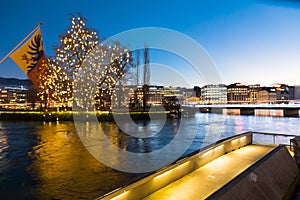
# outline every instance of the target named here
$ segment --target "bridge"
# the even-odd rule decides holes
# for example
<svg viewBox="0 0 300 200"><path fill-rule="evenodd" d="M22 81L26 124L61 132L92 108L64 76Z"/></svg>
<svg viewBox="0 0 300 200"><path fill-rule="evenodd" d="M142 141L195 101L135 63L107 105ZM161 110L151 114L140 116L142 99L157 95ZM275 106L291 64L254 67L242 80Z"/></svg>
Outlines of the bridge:
<svg viewBox="0 0 300 200"><path fill-rule="evenodd" d="M299 117L300 115L300 104L225 104L213 105L197 104L195 105L182 105L183 110L190 112L214 113L222 114L245 115L251 115L274 116L295 117Z"/></svg>
<svg viewBox="0 0 300 200"><path fill-rule="evenodd" d="M299 170L297 164L292 158L293 152L290 151L290 139L296 137L293 135L250 132L221 140L216 143L188 155L174 163L147 176L137 181L115 190L99 198L100 199L112 199L116 200L135 199L238 199L288 199L293 196L293 191L295 190L299 176ZM284 142L287 146L278 144Z"/></svg>

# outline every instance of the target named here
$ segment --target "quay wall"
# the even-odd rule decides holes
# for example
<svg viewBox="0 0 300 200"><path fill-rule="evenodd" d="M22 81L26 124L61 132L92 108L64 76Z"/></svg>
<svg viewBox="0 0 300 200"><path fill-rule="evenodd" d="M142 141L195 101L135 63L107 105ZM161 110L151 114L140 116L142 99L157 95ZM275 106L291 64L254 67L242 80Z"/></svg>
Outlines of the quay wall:
<svg viewBox="0 0 300 200"><path fill-rule="evenodd" d="M254 165L235 178L230 182L223 187L207 198L209 200L221 199L225 200L240 199L285 199L287 200L292 198L297 185L299 177L299 170L295 162L289 153L285 146L279 146L263 158Z"/></svg>
<svg viewBox="0 0 300 200"><path fill-rule="evenodd" d="M0 120L15 121L73 121L73 115L79 114L78 113L70 111L59 112L53 111L49 112L37 111L0 111ZM154 115L158 115L163 114L170 118L172 117L168 112L162 113L152 112L154 113L144 112L132 112L131 111L130 116L133 120L135 120L139 119L146 120L150 119L149 114ZM115 121L111 112L95 112L93 113L88 113L91 114L95 114L97 117L99 121ZM121 113L120 113L116 115L125 115Z"/></svg>

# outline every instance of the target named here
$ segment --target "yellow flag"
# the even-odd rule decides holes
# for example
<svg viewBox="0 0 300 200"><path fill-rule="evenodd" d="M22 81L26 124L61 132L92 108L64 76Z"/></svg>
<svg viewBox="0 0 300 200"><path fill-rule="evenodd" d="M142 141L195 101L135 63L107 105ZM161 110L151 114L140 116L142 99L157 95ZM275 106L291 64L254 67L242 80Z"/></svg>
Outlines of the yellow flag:
<svg viewBox="0 0 300 200"><path fill-rule="evenodd" d="M38 28L38 29L32 37L23 45L10 56L13 61L19 66L30 79L37 88L39 87L39 76L44 70L45 57L43 44L41 34L40 28Z"/></svg>

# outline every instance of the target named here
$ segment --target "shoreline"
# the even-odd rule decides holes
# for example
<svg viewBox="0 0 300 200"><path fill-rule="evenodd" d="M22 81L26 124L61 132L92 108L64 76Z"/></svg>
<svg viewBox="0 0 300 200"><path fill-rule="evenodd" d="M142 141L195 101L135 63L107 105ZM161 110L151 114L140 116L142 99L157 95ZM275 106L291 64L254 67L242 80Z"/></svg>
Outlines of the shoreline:
<svg viewBox="0 0 300 200"><path fill-rule="evenodd" d="M0 111L0 120L5 121L74 121L73 116L74 114L78 114L78 112L68 111L47 111L49 112L43 111ZM168 111L162 112L150 112L152 113L145 111L146 112L139 111L141 112L130 112L130 117L134 120L140 120L138 119L145 120L150 119L149 114L166 114L168 118L175 118ZM113 112L103 111L93 111L95 112L83 113L80 114L88 114L90 115L93 114L97 115L98 121L114 121L114 117L112 113ZM114 113L114 114L121 115L126 115L129 113L122 112Z"/></svg>

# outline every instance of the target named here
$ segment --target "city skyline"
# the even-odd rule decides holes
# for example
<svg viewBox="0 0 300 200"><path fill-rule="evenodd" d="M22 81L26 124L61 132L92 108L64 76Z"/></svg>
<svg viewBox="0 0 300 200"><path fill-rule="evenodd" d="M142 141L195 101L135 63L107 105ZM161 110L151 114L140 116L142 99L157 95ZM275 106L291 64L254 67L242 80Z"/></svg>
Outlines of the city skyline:
<svg viewBox="0 0 300 200"><path fill-rule="evenodd" d="M192 89L195 87L200 87L200 88L211 85L221 85L228 86L236 84L239 84L243 86L259 86L263 88L264 87L280 87L280 85L285 85L293 87L293 86L300 87L300 83L299 85L288 84L284 83L275 83L267 85L262 85L261 83L247 84L246 84L242 82L233 82L235 81L232 82L227 84L221 83L199 85L194 85L190 87L188 87L177 85L172 85L154 84L150 83L149 86L152 87L158 87L173 88L171 87L177 88L181 88ZM14 82L13 86L17 87L16 88L20 87L24 87L26 85L26 87L25 88L29 86L29 88L33 87L34 86L32 82L27 78L11 78L1 77L0 75L0 90L2 87L2 89L6 87L11 87L12 85L10 82ZM128 87L137 86L134 84L126 84L125 87L128 86ZM140 84L136 87L140 87L144 85ZM23 82L21 83L23 84L14 84L19 82ZM5 83L10 83L7 85L5 85ZM26 84L24 85L23 83L26 82Z"/></svg>
<svg viewBox="0 0 300 200"><path fill-rule="evenodd" d="M151 26L156 27L163 27L181 32L195 40L205 49L214 62L224 84L229 84L235 82L240 82L246 85L260 83L263 87L275 83L281 83L291 85L299 85L300 59L298 55L300 51L300 24L299 20L300 14L300 4L292 1L285 2L281 1L258 1L248 0L243 2L225 1L227 2L213 1L209 3L202 1L191 1L183 5L176 1L172 4L161 2L157 4L146 1L143 5L137 2L130 3L102 2L98 3L92 2L83 3L76 1L71 3L63 1L51 1L44 5L38 4L34 1L28 2L20 2L16 5L8 2L4 2L0 10L3 16L8 19L0 22L1 27L3 27L2 39L0 43L0 58L4 57L15 45L37 25L39 21L43 21L42 30L46 54L53 56L52 45L58 42L58 35L64 32L69 24L70 13L79 12L88 19L88 26L100 30L100 37L106 38L123 31L134 28ZM194 85L204 85L197 77L185 70L187 65L186 61L171 58L167 56L162 59L162 55L157 55L150 52L151 62L164 64L172 67L185 77L189 78ZM0 77L28 78L11 59L7 59L0 67ZM39 11L32 13L28 12L29 8ZM104 8L115 8L114 12ZM121 16L115 15L122 12L126 13ZM158 75L156 82L161 80ZM151 73L152 77L158 73ZM25 23L20 19L26 19ZM115 4L121 6L113 6Z"/></svg>

